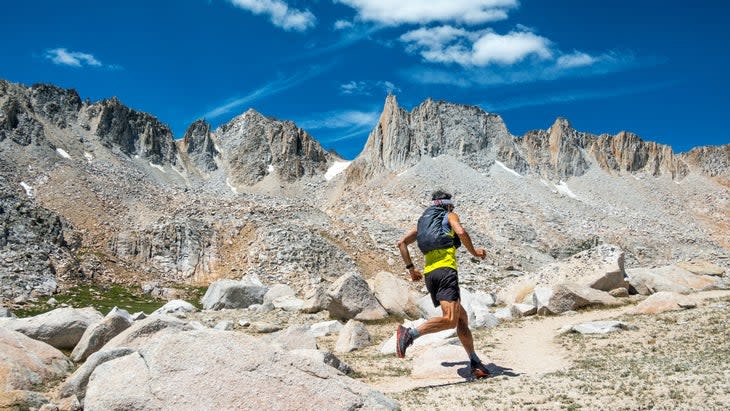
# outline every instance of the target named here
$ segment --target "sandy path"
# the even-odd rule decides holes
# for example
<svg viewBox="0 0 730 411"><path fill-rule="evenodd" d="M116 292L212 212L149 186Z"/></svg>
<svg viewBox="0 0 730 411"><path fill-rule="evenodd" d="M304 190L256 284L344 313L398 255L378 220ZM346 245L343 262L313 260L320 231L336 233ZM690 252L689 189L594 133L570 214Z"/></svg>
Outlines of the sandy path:
<svg viewBox="0 0 730 411"><path fill-rule="evenodd" d="M530 317L526 320L504 324L497 327L489 338L491 341L476 341L476 346L489 344L494 346L484 349L476 348L485 363L492 363L491 370L510 369L512 373L522 376L538 376L570 367L570 357L568 352L555 342L555 338L560 328L581 323L615 318L629 312L635 305L629 305L617 308L594 310L567 316L543 317ZM443 379L414 379L409 376L383 380L373 386L384 393L401 392L423 387L447 385L464 382L464 378L454 374L454 378ZM699 301L711 298L730 296L730 289L695 293L691 295Z"/></svg>

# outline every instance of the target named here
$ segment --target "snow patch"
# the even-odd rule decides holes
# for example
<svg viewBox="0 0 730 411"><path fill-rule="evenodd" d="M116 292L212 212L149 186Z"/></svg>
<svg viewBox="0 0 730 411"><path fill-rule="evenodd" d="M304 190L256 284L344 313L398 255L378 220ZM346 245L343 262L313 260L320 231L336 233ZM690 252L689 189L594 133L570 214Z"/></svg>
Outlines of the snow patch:
<svg viewBox="0 0 730 411"><path fill-rule="evenodd" d="M178 168L173 167L171 168L181 176L184 178L186 178L186 174L182 171L177 169Z"/></svg>
<svg viewBox="0 0 730 411"><path fill-rule="evenodd" d="M271 164L269 164L267 168L267 170L269 174L275 171L273 170L275 169L273 165Z"/></svg>
<svg viewBox="0 0 730 411"><path fill-rule="evenodd" d="M351 163L350 161L335 161L333 165L328 169L324 176L327 181L331 180L333 178L348 168Z"/></svg>
<svg viewBox="0 0 730 411"><path fill-rule="evenodd" d="M578 198L570 189L567 184L567 183L561 180L559 184L555 186L559 192L571 198L576 199Z"/></svg>
<svg viewBox="0 0 730 411"><path fill-rule="evenodd" d="M84 152L84 156L87 160L90 164L94 158L93 155L87 152Z"/></svg>
<svg viewBox="0 0 730 411"><path fill-rule="evenodd" d="M70 160L71 158L71 156L64 150L60 148L56 148L57 153L62 157Z"/></svg>
<svg viewBox="0 0 730 411"><path fill-rule="evenodd" d="M521 178L523 176L514 170L508 167L504 164L501 162L497 160L495 160L495 163L503 169L512 174L516 176Z"/></svg>
<svg viewBox="0 0 730 411"><path fill-rule="evenodd" d="M234 194L238 194L238 192L235 186L232 185L229 178L226 179L226 184L227 184L230 189L231 187L231 189Z"/></svg>
<svg viewBox="0 0 730 411"><path fill-rule="evenodd" d="M166 172L163 167L163 166L149 162L149 164L150 166L155 168L159 170L164 173L166 173Z"/></svg>
<svg viewBox="0 0 730 411"><path fill-rule="evenodd" d="M33 189L31 186L24 182L21 182L20 185L22 186L26 193L28 197L33 197Z"/></svg>

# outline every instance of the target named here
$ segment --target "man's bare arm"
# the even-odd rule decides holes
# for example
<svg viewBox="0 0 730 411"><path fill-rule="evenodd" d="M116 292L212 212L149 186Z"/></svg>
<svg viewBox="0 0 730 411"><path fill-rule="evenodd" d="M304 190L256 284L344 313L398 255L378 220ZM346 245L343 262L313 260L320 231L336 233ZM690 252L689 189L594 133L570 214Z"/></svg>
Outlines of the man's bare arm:
<svg viewBox="0 0 730 411"><path fill-rule="evenodd" d="M417 234L417 230L418 229L414 228L409 231L398 241L397 246L399 249L402 258L406 266L412 266L413 264L408 248L408 245L416 241ZM411 278L414 281L420 280L422 278L422 274L414 267L410 267L409 271Z"/></svg>
<svg viewBox="0 0 730 411"><path fill-rule="evenodd" d="M470 237L468 233L461 224L458 216L456 213L450 212L448 215L448 221L455 233L459 238L461 242L470 253L476 257L483 259L486 257L486 250L482 248L475 248Z"/></svg>

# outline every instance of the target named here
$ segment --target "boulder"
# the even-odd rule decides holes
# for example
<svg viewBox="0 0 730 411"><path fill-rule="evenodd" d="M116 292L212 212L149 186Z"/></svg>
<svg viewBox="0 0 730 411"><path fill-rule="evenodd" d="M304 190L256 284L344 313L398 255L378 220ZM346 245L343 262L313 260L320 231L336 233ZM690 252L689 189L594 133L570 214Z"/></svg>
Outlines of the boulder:
<svg viewBox="0 0 730 411"><path fill-rule="evenodd" d="M309 331L313 336L317 337L321 337L333 334L339 333L343 328L343 324L336 320L331 320L333 321L322 322L311 325Z"/></svg>
<svg viewBox="0 0 730 411"><path fill-rule="evenodd" d="M349 365L343 362L333 354L328 351L313 349L296 349L289 352L292 354L305 357L317 362L323 363L332 367L338 370L344 374L350 374L353 370Z"/></svg>
<svg viewBox="0 0 730 411"><path fill-rule="evenodd" d="M539 285L549 286L561 283L573 283L586 286L606 292L622 287L628 289L629 285L625 278L624 261L624 251L616 245L603 244L577 254L565 260L550 264L540 269L536 281Z"/></svg>
<svg viewBox="0 0 730 411"><path fill-rule="evenodd" d="M388 314L372 293L366 281L357 273L351 272L340 277L328 288L327 293L331 300L327 308L332 317L345 319L370 320L376 320L385 318Z"/></svg>
<svg viewBox="0 0 730 411"><path fill-rule="evenodd" d="M420 295L411 290L408 282L388 272L382 271L377 274L372 281L372 288L378 301L389 314L396 315L400 317L411 317L416 318L420 316L420 312L417 305Z"/></svg>
<svg viewBox="0 0 730 411"><path fill-rule="evenodd" d="M12 319L5 322L3 326L9 329L20 332L33 339L44 342L58 349L73 349L89 326L103 320L103 315L93 308L89 307L80 309L63 307L55 309L49 312L32 317Z"/></svg>
<svg viewBox="0 0 730 411"><path fill-rule="evenodd" d="M64 376L72 365L65 355L57 349L45 343L33 339L19 332L0 327L0 409L27 409L31 407L37 408L48 400L40 394L32 391Z"/></svg>
<svg viewBox="0 0 730 411"><path fill-rule="evenodd" d="M184 316L185 314L190 313L197 311L197 309L191 304L183 300L173 300L168 302L163 306L153 312L152 315L166 314L178 316Z"/></svg>
<svg viewBox="0 0 730 411"><path fill-rule="evenodd" d="M487 328L492 328L496 326L499 321L490 311L489 307L494 304L494 298L489 294L480 291L474 292L464 289L460 289L461 304L467 313L469 322L470 329Z"/></svg>
<svg viewBox="0 0 730 411"><path fill-rule="evenodd" d="M418 379L449 379L451 378L463 380L461 374L470 375L463 372L469 372L469 359L462 345L448 344L437 346L428 348L414 354L412 364L411 378ZM464 367L466 369L460 372Z"/></svg>
<svg viewBox="0 0 730 411"><path fill-rule="evenodd" d="M275 298L271 304L275 308L281 309L285 311L293 312L300 311L304 304L304 301L292 295L289 295Z"/></svg>
<svg viewBox="0 0 730 411"><path fill-rule="evenodd" d="M397 403L362 383L343 375L330 366L290 354L248 335L205 329L162 336L138 352L102 364L96 368L88 384L84 406L84 411L107 410L156 409L240 409L244 403L246 409L268 409L275 408L284 410L319 409L374 409L393 410L399 408Z"/></svg>
<svg viewBox="0 0 730 411"><path fill-rule="evenodd" d="M17 318L11 311L6 308L2 307L0 307L0 318Z"/></svg>
<svg viewBox="0 0 730 411"><path fill-rule="evenodd" d="M620 321L606 320L608 321L595 321L571 326L571 331L582 334L604 334L616 332L630 328L626 323Z"/></svg>
<svg viewBox="0 0 730 411"><path fill-rule="evenodd" d="M723 276L725 273L725 269L721 267L706 261L700 260L689 260L691 261L680 262L675 265L696 275Z"/></svg>
<svg viewBox="0 0 730 411"><path fill-rule="evenodd" d="M295 291L289 286L284 284L275 284L264 294L263 299L263 304L273 304L274 300L278 298L296 295Z"/></svg>
<svg viewBox="0 0 730 411"><path fill-rule="evenodd" d="M631 312L634 314L656 314L668 311L680 310L688 308L693 308L697 306L697 301L692 297L676 293L663 291L653 294L637 305Z"/></svg>
<svg viewBox="0 0 730 411"><path fill-rule="evenodd" d="M371 337L367 329L363 323L355 320L349 320L340 332L335 348L335 352L348 352L366 347L371 344Z"/></svg>
<svg viewBox="0 0 730 411"><path fill-rule="evenodd" d="M551 314L558 314L569 311L576 310L583 307L594 305L620 305L621 302L607 293L587 286L583 286L575 284L564 283L556 285L553 289L547 304L543 304L545 300L537 300L541 304L536 304L538 314L542 315Z"/></svg>
<svg viewBox="0 0 730 411"><path fill-rule="evenodd" d="M502 320L509 320L513 319L512 311L512 307L504 307L500 308L497 308L494 313L494 315L497 319Z"/></svg>
<svg viewBox="0 0 730 411"><path fill-rule="evenodd" d="M420 318L427 319L434 317L440 317L443 315L442 311L440 307L434 307L431 297L428 294L418 299L416 303L420 313Z"/></svg>
<svg viewBox="0 0 730 411"><path fill-rule="evenodd" d="M537 307L532 304L513 304L510 308L510 312L512 317L517 318L533 315L537 313Z"/></svg>
<svg viewBox="0 0 730 411"><path fill-rule="evenodd" d="M221 321L214 326L215 329L220 330L226 331L230 331L234 329L234 324L233 322L228 320L223 320L225 321Z"/></svg>
<svg viewBox="0 0 730 411"><path fill-rule="evenodd" d="M131 354L135 350L125 347L98 351L90 355L80 367L64 381L58 393L59 398L66 398L74 396L81 402L83 402L86 392L87 385L90 377L93 372L99 365L112 360L118 358Z"/></svg>
<svg viewBox="0 0 730 411"><path fill-rule="evenodd" d="M318 285L309 290L305 295L305 300L300 310L301 311L307 313L316 313L327 309L330 302L330 298L327 294L327 287L323 285Z"/></svg>
<svg viewBox="0 0 730 411"><path fill-rule="evenodd" d="M114 307L103 320L88 327L72 352L70 358L75 362L79 362L83 361L92 354L100 349L113 338L131 326L134 321L128 312Z"/></svg>
<svg viewBox="0 0 730 411"><path fill-rule="evenodd" d="M640 268L627 270L627 274L630 284L636 292L643 295L647 295L662 291L680 293L689 293L694 291L709 290L718 288L722 288L718 277L696 275L686 270L675 265L670 265L665 267L655 268Z"/></svg>
<svg viewBox="0 0 730 411"><path fill-rule="evenodd" d="M271 343L284 350L305 349L312 349L316 350L318 348L315 337L309 332L310 327L306 325L295 325L289 327L270 336Z"/></svg>
<svg viewBox="0 0 730 411"><path fill-rule="evenodd" d="M258 284L249 277L246 281L224 280L220 280L213 283L209 286L201 301L204 309L209 310L218 310L226 308L246 308L254 304L259 304L263 303L263 298L268 289Z"/></svg>
<svg viewBox="0 0 730 411"><path fill-rule="evenodd" d="M250 325L252 330L258 333L264 334L276 332L282 329L282 326L277 324L266 322L255 322Z"/></svg>
<svg viewBox="0 0 730 411"><path fill-rule="evenodd" d="M104 346L104 350L124 347L136 349L145 345L162 335L172 334L202 328L196 324L187 322L169 315L155 315L142 320L136 321L131 326L115 337Z"/></svg>

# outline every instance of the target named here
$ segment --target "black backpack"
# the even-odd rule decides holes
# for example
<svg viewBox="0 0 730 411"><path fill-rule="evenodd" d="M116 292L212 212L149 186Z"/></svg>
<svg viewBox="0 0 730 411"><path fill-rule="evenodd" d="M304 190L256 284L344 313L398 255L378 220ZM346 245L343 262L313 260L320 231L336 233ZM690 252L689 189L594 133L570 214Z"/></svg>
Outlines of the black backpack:
<svg viewBox="0 0 730 411"><path fill-rule="evenodd" d="M451 227L448 221L448 211L440 206L429 206L418 220L417 229L417 244L422 253L426 253L438 249L446 249L452 247L458 248L461 244L457 235L450 236Z"/></svg>

